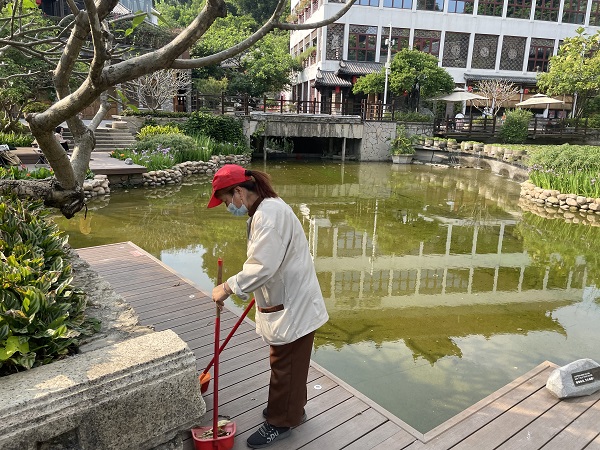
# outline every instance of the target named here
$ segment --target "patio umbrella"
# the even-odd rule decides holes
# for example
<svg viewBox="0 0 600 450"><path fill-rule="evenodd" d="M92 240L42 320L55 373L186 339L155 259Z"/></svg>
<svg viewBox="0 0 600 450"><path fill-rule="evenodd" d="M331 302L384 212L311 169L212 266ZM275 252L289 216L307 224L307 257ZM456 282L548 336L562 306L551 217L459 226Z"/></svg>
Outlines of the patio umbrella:
<svg viewBox="0 0 600 450"><path fill-rule="evenodd" d="M479 99L487 99L487 97L472 93L472 92L465 91L457 87L452 93L439 97L435 98L435 100L441 100L451 102L459 102L472 100Z"/></svg>
<svg viewBox="0 0 600 450"><path fill-rule="evenodd" d="M564 101L550 97L544 94L538 93L526 100L516 104L516 106L521 107L534 107L536 106L549 107L550 104L564 104Z"/></svg>

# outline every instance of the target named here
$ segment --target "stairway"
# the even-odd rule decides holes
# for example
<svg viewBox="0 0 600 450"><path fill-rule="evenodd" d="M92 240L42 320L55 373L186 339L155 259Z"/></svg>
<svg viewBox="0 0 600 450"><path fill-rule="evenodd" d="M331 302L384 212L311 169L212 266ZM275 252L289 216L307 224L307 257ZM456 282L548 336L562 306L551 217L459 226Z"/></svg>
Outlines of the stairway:
<svg viewBox="0 0 600 450"><path fill-rule="evenodd" d="M96 141L95 152L111 152L116 149L122 149L130 147L135 141L135 137L131 134L127 128L118 128L98 127L95 132ZM63 132L63 134L66 139L73 142L73 138L72 135L66 127ZM73 144L70 144L70 148L73 149Z"/></svg>

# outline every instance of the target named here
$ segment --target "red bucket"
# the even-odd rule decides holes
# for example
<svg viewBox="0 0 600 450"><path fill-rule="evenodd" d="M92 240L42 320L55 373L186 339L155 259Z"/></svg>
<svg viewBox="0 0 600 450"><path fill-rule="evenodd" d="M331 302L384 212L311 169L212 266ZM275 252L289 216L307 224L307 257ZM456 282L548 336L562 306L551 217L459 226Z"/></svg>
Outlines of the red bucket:
<svg viewBox="0 0 600 450"><path fill-rule="evenodd" d="M195 450L212 450L216 449L221 450L229 450L233 448L234 442L234 438L236 431L236 426L234 422L230 422L225 425L218 428L228 434L213 439L213 427L210 426L195 428L191 430L193 439L194 440ZM202 439L202 435L207 432L209 432L210 437Z"/></svg>

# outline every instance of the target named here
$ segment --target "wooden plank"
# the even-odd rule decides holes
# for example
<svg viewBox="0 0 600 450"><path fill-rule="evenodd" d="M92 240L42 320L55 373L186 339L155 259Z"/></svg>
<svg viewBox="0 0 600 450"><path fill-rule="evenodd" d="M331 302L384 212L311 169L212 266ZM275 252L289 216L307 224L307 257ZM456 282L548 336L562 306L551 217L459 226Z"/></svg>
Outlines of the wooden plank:
<svg viewBox="0 0 600 450"><path fill-rule="evenodd" d="M502 389L492 394L425 435L423 441L415 441L408 449L413 450L427 449L432 450L446 450L496 419L506 411L526 398L534 391L545 385L545 381L555 366L547 363L543 363L522 376Z"/></svg>
<svg viewBox="0 0 600 450"><path fill-rule="evenodd" d="M547 411L522 430L503 443L498 449L510 450L516 448L523 450L531 449L533 450L541 448L564 428L582 414L594 404L599 396L587 396L566 400L560 401L553 407ZM552 396L552 394L545 390L548 395Z"/></svg>
<svg viewBox="0 0 600 450"><path fill-rule="evenodd" d="M319 415L311 418L293 430L290 437L279 442L276 442L269 447L276 450L282 450L297 449L311 442L352 417L368 408L368 406L345 391L338 386L333 389L315 398L311 407L312 411L319 411ZM245 440L256 430L254 428L236 435L236 440L234 445L234 449L239 449L246 448Z"/></svg>
<svg viewBox="0 0 600 450"><path fill-rule="evenodd" d="M414 442L416 442L416 438L414 436L410 435L404 430L401 430L389 438L377 445L370 447L374 450L388 450L390 449L399 450L407 448Z"/></svg>
<svg viewBox="0 0 600 450"><path fill-rule="evenodd" d="M335 449L336 448L342 448L363 436L366 430L372 430L389 421L382 415L373 409L369 408L345 422L341 424L316 440L309 443L301 448L308 450L321 450L325 448Z"/></svg>
<svg viewBox="0 0 600 450"><path fill-rule="evenodd" d="M384 442L393 436L398 436L401 432L408 436L407 437L406 443L400 445L407 445L413 442L416 438L405 431L400 429L397 425L392 422L388 421L370 431L344 448L344 450L358 450L371 449ZM390 446L387 444L387 448L402 448L395 445ZM397 440L394 444L398 444Z"/></svg>
<svg viewBox="0 0 600 450"><path fill-rule="evenodd" d="M471 449L480 448L481 443L485 441L487 448L495 448L531 423L535 418L544 413L559 402L557 398L544 388L540 388L521 402L502 413L492 422L481 428L452 448L457 450L464 449Z"/></svg>
<svg viewBox="0 0 600 450"><path fill-rule="evenodd" d="M588 449L587 445L596 438L597 438L600 432L600 400L597 400L592 406L564 429L548 443L544 446L544 450L563 450L568 448L570 450Z"/></svg>

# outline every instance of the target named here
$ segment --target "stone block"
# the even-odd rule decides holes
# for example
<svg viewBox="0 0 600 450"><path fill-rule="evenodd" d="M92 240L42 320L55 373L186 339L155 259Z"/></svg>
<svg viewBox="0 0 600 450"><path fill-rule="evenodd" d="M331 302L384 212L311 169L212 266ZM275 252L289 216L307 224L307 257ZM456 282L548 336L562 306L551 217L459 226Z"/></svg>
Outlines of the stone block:
<svg viewBox="0 0 600 450"><path fill-rule="evenodd" d="M181 437L198 424L206 409L200 390L194 356L185 343L171 330L150 333L70 357L66 359L0 379L0 447L4 450L33 450L49 448L104 450L152 449L170 442L181 442Z"/></svg>
<svg viewBox="0 0 600 450"><path fill-rule="evenodd" d="M547 381L546 386L555 396L562 399L566 398L582 396L593 394L600 389L600 365L592 359L580 359L556 369L551 373Z"/></svg>

